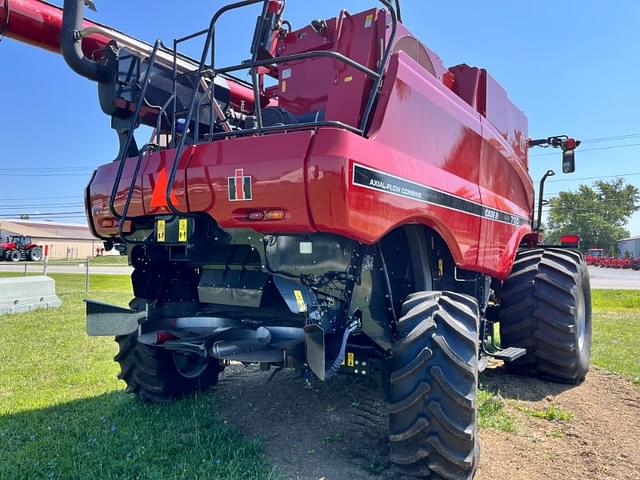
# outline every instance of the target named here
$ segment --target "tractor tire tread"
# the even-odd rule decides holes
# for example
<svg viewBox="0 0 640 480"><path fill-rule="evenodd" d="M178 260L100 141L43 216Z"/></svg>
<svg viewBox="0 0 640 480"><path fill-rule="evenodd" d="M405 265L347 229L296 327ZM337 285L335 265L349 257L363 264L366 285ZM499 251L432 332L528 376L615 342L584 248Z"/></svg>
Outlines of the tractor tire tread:
<svg viewBox="0 0 640 480"><path fill-rule="evenodd" d="M216 385L221 368L217 360L212 360L205 371L197 378L187 378L180 375L173 362L171 352L155 347L138 343L136 334L115 337L120 349L113 359L119 364L121 369L117 377L126 383L126 392L136 394L143 402L160 403L167 403L176 398L198 392L204 391Z"/></svg>
<svg viewBox="0 0 640 480"><path fill-rule="evenodd" d="M522 262L515 260L512 273L505 282L501 295L500 320L501 342L504 347L526 347L528 353L508 366L514 370L529 373L561 383L580 383L587 373L591 336L591 306L588 272L580 253L554 247L529 251L522 251L517 254L527 259L538 258L534 271L528 264L527 275L522 276L518 270ZM583 300L585 312L586 344L581 352L578 345L577 319L579 302ZM526 290L526 295L510 296L510 292Z"/></svg>
<svg viewBox="0 0 640 480"><path fill-rule="evenodd" d="M447 292L426 292L409 296L405 303L410 302L412 307L401 310L406 314L397 321L399 337L393 345L393 355L390 361L390 370L388 400L391 459L399 473L423 478L468 479L473 478L479 454L476 420L476 404L478 369L478 349L479 317L477 302L469 296ZM415 303L420 297L422 304Z"/></svg>

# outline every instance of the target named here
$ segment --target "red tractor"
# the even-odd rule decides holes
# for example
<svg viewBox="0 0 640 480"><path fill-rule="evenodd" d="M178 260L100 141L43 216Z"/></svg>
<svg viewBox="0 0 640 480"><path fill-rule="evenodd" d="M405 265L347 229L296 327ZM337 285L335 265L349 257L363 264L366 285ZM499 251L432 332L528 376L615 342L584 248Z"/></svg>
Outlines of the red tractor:
<svg viewBox="0 0 640 480"><path fill-rule="evenodd" d="M586 250L585 257L586 261L588 265L600 266L601 262L604 257L604 249L600 248L591 248Z"/></svg>
<svg viewBox="0 0 640 480"><path fill-rule="evenodd" d="M32 242L31 236L11 236L4 242L0 244L0 259L14 262L23 261L42 261L43 253L42 247Z"/></svg>
<svg viewBox="0 0 640 480"><path fill-rule="evenodd" d="M266 368L296 368L325 382L338 374L379 378L388 403L390 458L400 472L428 478L472 478L478 465L477 377L493 356L515 370L572 385L582 382L589 368L591 339L591 297L588 271L582 255L574 249L544 246L534 219L534 188L528 169L530 147L548 146L562 149L564 172L574 172L577 141L565 135L529 140L526 117L487 70L462 64L450 68L403 25L399 0L372 0L372 8L359 13L339 12L336 17L295 26L285 18L285 0L244 0L218 9L206 29L171 42L149 45L103 25L83 20L83 0L64 0L64 9L34 0L23 0L0 7L7 36L60 52L74 71L97 83L101 108L111 119L121 144L116 160L97 168L86 191L86 207L92 232L109 246L127 244L135 298L128 309L88 301L87 326L90 335L114 335L119 345L120 378L143 400L161 402L213 387L228 362L256 363ZM259 21L240 31L253 38L248 58L234 65L219 66L216 60L218 20L229 12L254 6ZM186 41L203 41L201 57L194 59L178 52ZM153 127L152 139L138 146L133 133L140 124ZM495 344L494 324L499 324L502 345ZM234 75L248 71L249 82Z"/></svg>

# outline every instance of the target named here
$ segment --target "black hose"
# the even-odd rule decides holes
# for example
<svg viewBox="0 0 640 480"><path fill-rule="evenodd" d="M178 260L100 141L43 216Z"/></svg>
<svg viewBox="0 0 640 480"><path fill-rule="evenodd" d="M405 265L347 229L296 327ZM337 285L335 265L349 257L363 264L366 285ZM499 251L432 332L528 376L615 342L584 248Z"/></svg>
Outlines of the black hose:
<svg viewBox="0 0 640 480"><path fill-rule="evenodd" d="M108 69L103 65L84 56L82 49L82 39L78 37L77 33L82 30L83 18L83 0L64 0L62 29L61 32L61 52L68 65L78 74L94 81L100 82L107 81L110 77Z"/></svg>
<svg viewBox="0 0 640 480"><path fill-rule="evenodd" d="M336 374L345 358L348 339L351 333L357 329L359 325L359 321L352 321L347 327L344 332L340 350L335 360L331 366L325 370L325 380L329 379Z"/></svg>

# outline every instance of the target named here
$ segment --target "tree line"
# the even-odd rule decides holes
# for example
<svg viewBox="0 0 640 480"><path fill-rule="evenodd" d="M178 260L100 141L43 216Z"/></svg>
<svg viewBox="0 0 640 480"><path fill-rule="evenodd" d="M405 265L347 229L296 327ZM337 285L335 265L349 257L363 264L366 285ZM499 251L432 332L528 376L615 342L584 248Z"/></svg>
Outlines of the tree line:
<svg viewBox="0 0 640 480"><path fill-rule="evenodd" d="M582 185L575 191L564 191L549 200L548 207L547 228L545 234L545 243L551 244L558 243L562 234L578 234L581 238L581 249L602 248L610 255L618 255L617 241L630 236L627 225L631 216L640 209L640 190L635 186L625 183L624 179L619 178L611 181L598 180L594 182L592 186Z"/></svg>

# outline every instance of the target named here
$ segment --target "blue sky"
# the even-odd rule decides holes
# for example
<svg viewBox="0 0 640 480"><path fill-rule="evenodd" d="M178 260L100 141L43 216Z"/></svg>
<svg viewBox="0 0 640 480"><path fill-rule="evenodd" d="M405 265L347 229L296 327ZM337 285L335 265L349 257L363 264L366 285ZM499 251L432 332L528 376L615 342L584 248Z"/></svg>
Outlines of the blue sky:
<svg viewBox="0 0 640 480"><path fill-rule="evenodd" d="M622 0L607 3L594 0L507 2L503 0L437 2L403 0L404 23L449 66L462 63L486 68L505 87L513 101L527 113L532 138L565 133L586 140L619 137L605 141L585 142L578 152L577 173L561 176L560 153L533 149L530 164L535 184L548 167L559 173L548 183L547 192L556 193L601 178L625 174L628 182L640 187L640 61L640 1ZM118 147L108 119L99 109L95 85L73 73L59 56L5 38L0 44L0 182L0 215L22 211L73 212L82 211L82 192L94 167L114 159ZM89 17L150 42L160 37L168 44L173 38L204 28L222 1L174 2L158 0L97 0L98 13L88 12ZM218 52L220 62L231 63L247 57L255 15L234 15L220 26ZM286 15L296 27L314 18L328 18L336 15L343 6L354 13L375 4L372 0L325 0L321 2L290 0ZM632 234L640 234L640 214L635 214L629 226ZM67 216L66 221L82 221L82 216ZM194 44L192 55L200 49Z"/></svg>

